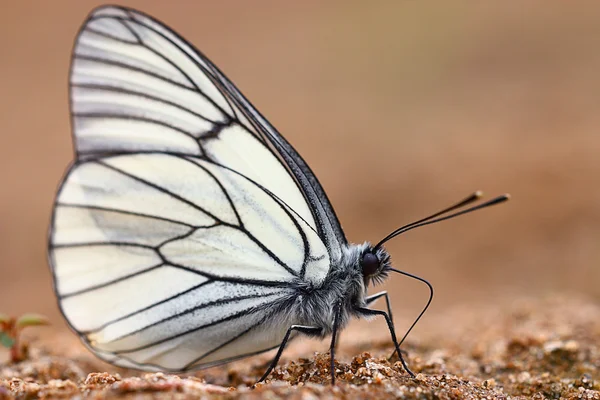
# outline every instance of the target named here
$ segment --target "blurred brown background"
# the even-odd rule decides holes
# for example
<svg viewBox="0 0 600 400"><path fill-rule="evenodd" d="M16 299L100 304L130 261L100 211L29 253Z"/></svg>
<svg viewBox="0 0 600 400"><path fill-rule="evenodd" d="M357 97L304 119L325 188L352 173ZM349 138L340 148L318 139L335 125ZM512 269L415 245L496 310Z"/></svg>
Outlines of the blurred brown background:
<svg viewBox="0 0 600 400"><path fill-rule="evenodd" d="M396 266L431 280L437 291L429 323L454 304L484 300L492 304L521 297L576 292L598 297L600 292L600 3L546 1L520 2L365 2L119 1L158 17L204 51L239 87L308 160L327 191L351 241L377 240L398 226L429 214L479 188L489 196L509 191L514 197L508 204L407 234L388 244ZM32 311L50 315L56 326L61 326L46 259L46 235L55 190L72 155L68 108L67 78L72 40L88 12L100 2L64 0L51 2L4 2L0 16L0 121L2 141L0 148L0 281L0 312L13 313ZM388 283L398 317L406 326L426 297L420 284L395 276Z"/></svg>

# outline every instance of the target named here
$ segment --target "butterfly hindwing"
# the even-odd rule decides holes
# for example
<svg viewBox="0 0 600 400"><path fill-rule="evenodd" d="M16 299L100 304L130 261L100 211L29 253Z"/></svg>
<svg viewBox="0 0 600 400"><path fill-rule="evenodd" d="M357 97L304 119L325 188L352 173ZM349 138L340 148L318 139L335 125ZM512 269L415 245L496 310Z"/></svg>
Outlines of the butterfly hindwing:
<svg viewBox="0 0 600 400"><path fill-rule="evenodd" d="M116 354L141 366L155 365L174 370L188 368L191 361L205 362L216 361L209 357L205 360L202 355L221 345L221 339L251 331L271 311L270 306L292 295L291 283L299 279L318 283L321 278L312 272L327 259L327 252L317 235L305 222L263 188L237 173L204 159L160 153L118 155L86 160L75 165L67 176L57 197L51 241L51 255L57 291L63 312L75 330L81 333L93 349ZM275 346L281 335L272 335L271 343L240 340L245 350L254 352ZM225 346L217 353L230 355ZM224 329L227 334L217 335L218 329Z"/></svg>

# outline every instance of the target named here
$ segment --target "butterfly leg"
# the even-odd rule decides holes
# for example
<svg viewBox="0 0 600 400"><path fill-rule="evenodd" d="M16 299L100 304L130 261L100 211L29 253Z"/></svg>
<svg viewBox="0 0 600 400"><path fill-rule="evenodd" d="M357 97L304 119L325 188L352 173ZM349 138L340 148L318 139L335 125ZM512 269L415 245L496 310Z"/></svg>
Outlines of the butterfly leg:
<svg viewBox="0 0 600 400"><path fill-rule="evenodd" d="M275 367L278 363L280 358L293 330L309 335L319 335L323 329L319 327L306 326L298 325L292 325L287 331L280 346L276 355L263 375L258 381L257 383L265 380Z"/></svg>
<svg viewBox="0 0 600 400"><path fill-rule="evenodd" d="M358 307L354 309L360 313L366 316L384 316L390 332L392 340L395 346L396 351L403 366L406 371L410 376L414 378L415 374L410 370L404 359L400 350L398 341L397 340L392 321L389 315L385 311L368 309L369 308Z"/></svg>
<svg viewBox="0 0 600 400"><path fill-rule="evenodd" d="M385 297L386 304L387 310L388 315L391 321L393 327L393 318L391 306L389 298L388 293L387 291L384 291L368 296L365 299L367 306L369 306L377 300L381 298L381 297Z"/></svg>
<svg viewBox="0 0 600 400"><path fill-rule="evenodd" d="M392 326L395 332L395 327L392 312L391 304L389 298L388 291L383 291L366 297L365 300L368 307L377 300L381 298L381 297L385 297L387 312L392 323ZM388 361L396 354L396 349L394 349L393 353L389 356ZM401 350L402 354L405 356L407 355L407 351ZM402 344L402 340L399 343L400 347Z"/></svg>
<svg viewBox="0 0 600 400"><path fill-rule="evenodd" d="M330 346L330 364L331 384L334 385L335 383L335 357L336 343L341 313L341 305L339 302L335 307L334 323L333 324L332 338Z"/></svg>

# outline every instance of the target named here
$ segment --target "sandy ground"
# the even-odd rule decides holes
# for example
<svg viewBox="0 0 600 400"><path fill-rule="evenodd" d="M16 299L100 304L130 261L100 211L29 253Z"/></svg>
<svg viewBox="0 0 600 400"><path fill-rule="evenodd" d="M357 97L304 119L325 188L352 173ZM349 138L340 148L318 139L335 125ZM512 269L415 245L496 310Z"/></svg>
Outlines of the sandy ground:
<svg viewBox="0 0 600 400"><path fill-rule="evenodd" d="M353 324L341 337L338 384L334 389L327 384L326 355L313 353L327 348L326 344L300 341L289 348L272 382L252 390L247 387L260 375L266 356L199 373L195 379L142 375L101 364L68 332L57 309L46 258L47 227L58 183L72 156L68 109L67 76L72 42L82 20L99 1L59 0L51 2L26 1L3 4L0 20L0 183L0 313L38 312L49 316L53 327L31 331L33 361L16 366L1 365L0 396L32 397L53 393L69 396L80 393L100 397L157 395L164 390L192 397L203 392L217 397L260 396L303 398L334 396L382 398L406 394L407 398L471 398L514 396L548 398L597 398L600 289L600 73L600 3L580 1L489 2L485 3L306 1L201 2L149 0L119 2L158 16L207 53L304 156L323 183L351 242L376 241L398 226L429 214L479 188L491 196L508 191L514 196L507 205L405 235L388 244L394 266L429 279L437 290L432 308L406 342L412 368L421 374L411 381L394 364L381 359L391 351L382 322ZM393 303L399 332L408 327L425 298L422 285L395 277L385 284Z"/></svg>
<svg viewBox="0 0 600 400"><path fill-rule="evenodd" d="M31 360L14 365L6 364L0 368L0 398L64 398L81 395L91 398L235 398L305 399L328 398L367 399L407 398L411 399L600 399L600 385L597 373L600 363L600 305L574 296L541 300L523 300L500 306L457 307L430 323L429 338L418 343L409 341L405 348L408 353L407 361L417 376L413 379L404 372L397 358L387 359L393 349L389 342L381 340L372 341L361 338L350 341L352 330L342 335L339 358L336 362L336 386L330 385L329 354L311 351L317 344L301 340L290 346L281 363L265 382L253 386L264 370L269 355L260 356L184 376L136 373L103 365L78 345L72 335L45 335L40 330L38 339L31 339Z"/></svg>

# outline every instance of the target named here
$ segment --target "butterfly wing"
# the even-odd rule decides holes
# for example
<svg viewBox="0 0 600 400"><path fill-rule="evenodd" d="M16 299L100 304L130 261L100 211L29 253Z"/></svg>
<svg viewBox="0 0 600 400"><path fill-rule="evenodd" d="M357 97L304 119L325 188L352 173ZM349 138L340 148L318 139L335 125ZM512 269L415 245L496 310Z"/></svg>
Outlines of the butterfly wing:
<svg viewBox="0 0 600 400"><path fill-rule="evenodd" d="M287 327L281 319L272 318L275 307L290 299L298 282L319 285L325 278L332 261L340 252L335 229L323 225L325 197L315 206L321 188L315 185L304 163L272 128L259 120L259 115L209 61L169 29L142 14L119 7L103 7L91 13L76 41L71 72L71 103L76 159L63 181L56 200L50 235L50 257L60 308L72 327L97 355L116 364L130 367L178 371L217 364L272 348L280 343ZM278 146L290 148L278 158Z"/></svg>
<svg viewBox="0 0 600 400"><path fill-rule="evenodd" d="M75 51L72 80L74 103L81 106L80 112L74 109L74 125L86 118L85 124L93 126L86 132L77 133L77 146L80 154L112 152L120 148L127 151L154 148L191 154L203 153L215 161L234 169L262 184L292 208L319 233L333 260L339 260L343 248L347 243L340 224L323 188L302 157L250 103L211 61L179 35L151 17L133 10L119 7L104 7L94 11L80 33ZM106 104L100 109L94 103L90 110L86 101L77 101L78 94L93 96L98 89ZM102 118L102 123L106 125L105 117L113 118L116 129L96 131L90 118ZM122 136L124 118L129 123L135 120L138 124L129 124L135 134ZM175 131L168 135L163 134L165 129ZM303 196L297 196L298 189Z"/></svg>

